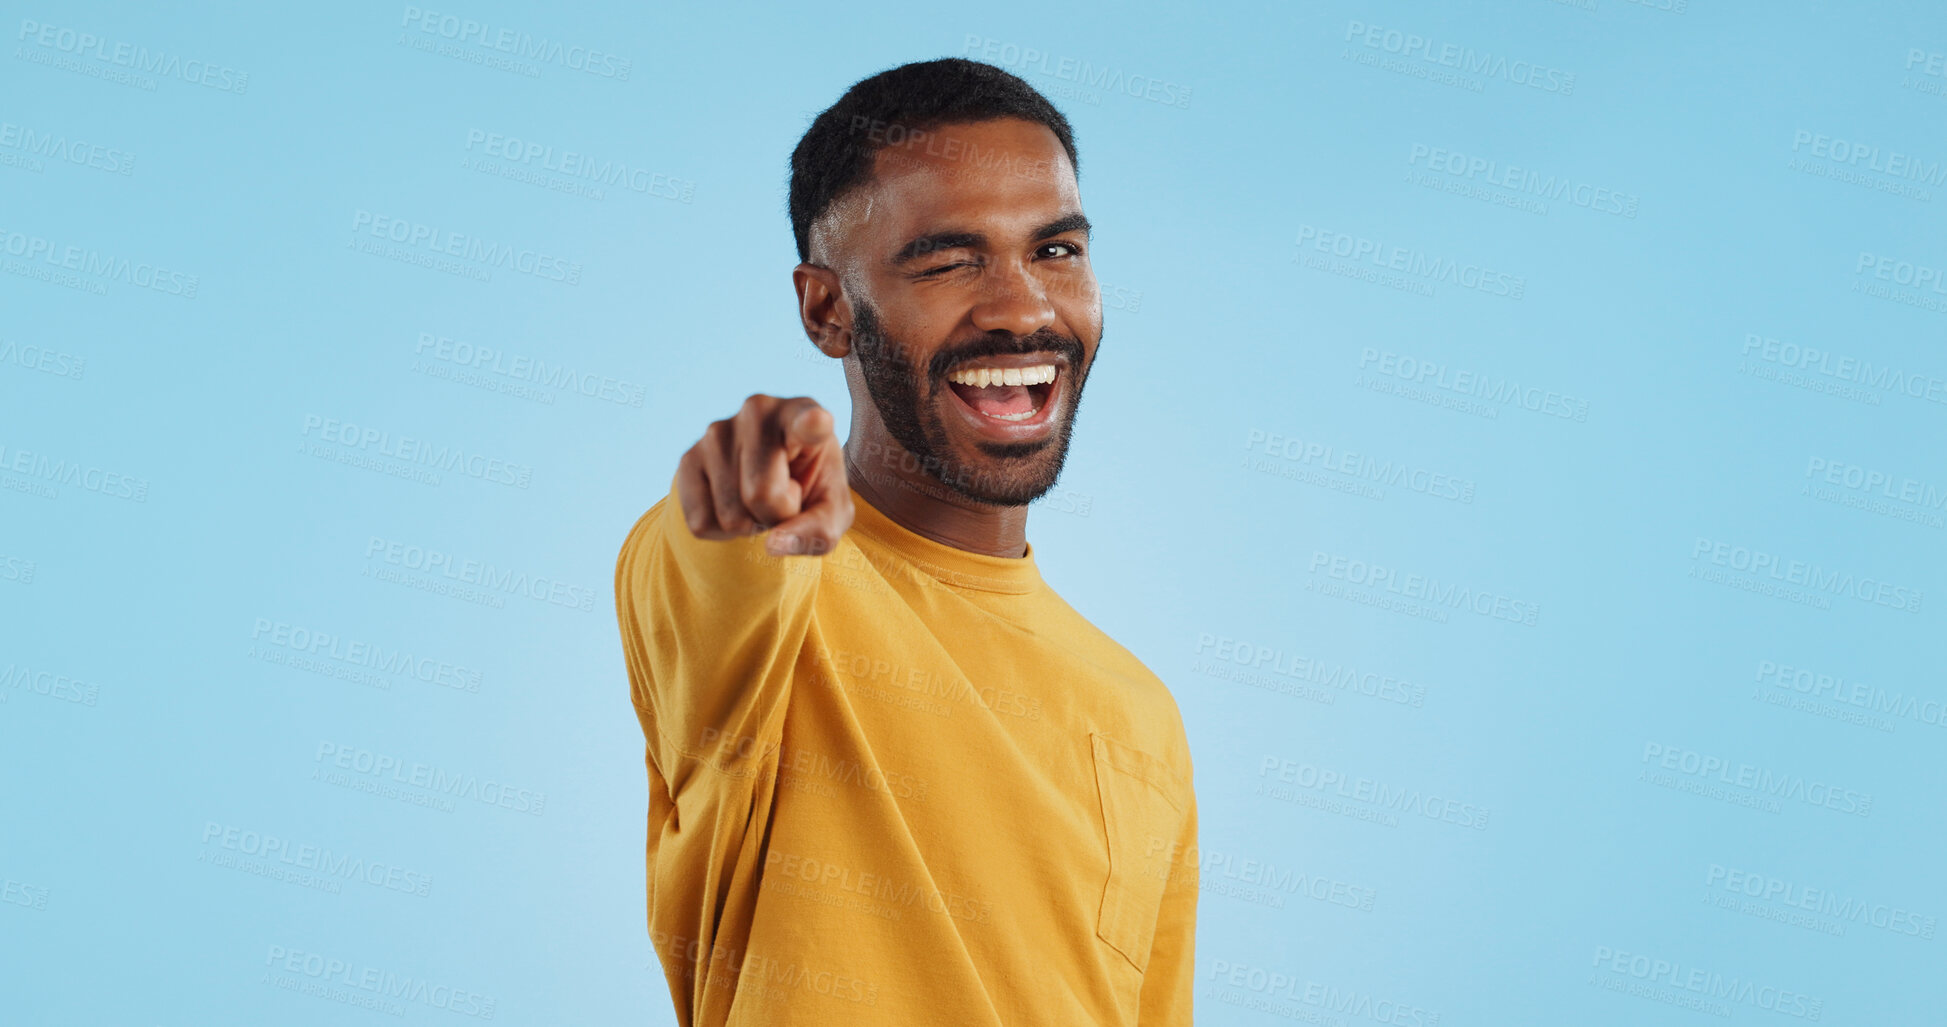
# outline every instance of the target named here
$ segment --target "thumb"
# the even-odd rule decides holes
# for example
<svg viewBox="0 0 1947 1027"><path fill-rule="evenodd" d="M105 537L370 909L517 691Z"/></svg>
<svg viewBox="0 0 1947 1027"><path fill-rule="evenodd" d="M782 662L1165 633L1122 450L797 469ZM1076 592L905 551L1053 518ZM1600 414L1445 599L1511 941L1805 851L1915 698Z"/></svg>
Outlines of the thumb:
<svg viewBox="0 0 1947 1027"><path fill-rule="evenodd" d="M808 403L804 407L792 414L786 422L784 434L788 445L795 453L814 448L833 438L833 419L831 414L820 406Z"/></svg>

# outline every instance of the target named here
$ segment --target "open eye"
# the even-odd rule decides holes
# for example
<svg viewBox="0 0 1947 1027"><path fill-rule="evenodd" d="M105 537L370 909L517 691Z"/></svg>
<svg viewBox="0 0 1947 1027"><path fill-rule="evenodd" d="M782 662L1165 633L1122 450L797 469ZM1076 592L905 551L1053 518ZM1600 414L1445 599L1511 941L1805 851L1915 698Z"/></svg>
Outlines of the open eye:
<svg viewBox="0 0 1947 1027"><path fill-rule="evenodd" d="M1038 252L1045 253L1051 249L1064 249L1069 252L1053 254L1057 257L1064 256L1078 256L1083 252L1078 245L1070 242L1061 241L1045 243L1040 247Z"/></svg>

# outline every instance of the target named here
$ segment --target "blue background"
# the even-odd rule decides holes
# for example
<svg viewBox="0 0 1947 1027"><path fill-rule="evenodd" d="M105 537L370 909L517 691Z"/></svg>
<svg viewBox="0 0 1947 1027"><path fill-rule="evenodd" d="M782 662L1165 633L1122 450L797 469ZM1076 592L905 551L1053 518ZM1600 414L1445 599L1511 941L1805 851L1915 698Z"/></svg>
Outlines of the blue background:
<svg viewBox="0 0 1947 1027"><path fill-rule="evenodd" d="M815 396L846 421L844 381L796 326L785 158L810 118L861 76L913 59L984 56L1046 91L1075 123L1108 323L1065 476L1028 529L1047 580L1171 685L1191 736L1203 825L1197 1009L1204 1023L1918 1023L1938 1020L1942 752L1943 418L1947 16L1934 4L1627 2L891 5L547 8L475 1L463 9L360 2L317 13L252 5L24 4L8 15L0 84L0 985L9 1023L102 1023L673 1022L643 921L645 778L611 604L614 553L704 426L754 391ZM380 217L493 246L510 260L423 267L431 250L371 235ZM430 550L520 575L532 592L464 592L407 565ZM507 472L413 474L401 438L477 453ZM566 48L531 59L482 46L443 14ZM354 1006L366 970L446 996ZM542 167L570 150L631 171L607 187ZM337 658L353 647L411 654L430 681ZM503 369L567 365L594 395ZM1764 559L1819 568L1812 584L1749 568ZM302 871L325 852L352 875Z"/></svg>

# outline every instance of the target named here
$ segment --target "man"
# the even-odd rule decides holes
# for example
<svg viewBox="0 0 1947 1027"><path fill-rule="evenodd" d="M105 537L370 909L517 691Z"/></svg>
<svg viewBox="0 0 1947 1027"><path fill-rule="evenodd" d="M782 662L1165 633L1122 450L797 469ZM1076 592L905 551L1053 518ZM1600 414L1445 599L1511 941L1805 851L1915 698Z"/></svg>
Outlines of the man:
<svg viewBox="0 0 1947 1027"><path fill-rule="evenodd" d="M859 82L811 125L791 158L790 212L801 259L793 274L804 331L823 354L843 361L852 400L850 435L841 449L829 413L809 399L753 395L682 455L667 496L636 522L617 566L618 613L649 775L647 882L649 927L682 1024L1188 1025L1192 1006L1197 812L1188 744L1173 696L1138 660L1071 609L1040 579L1025 531L1027 504L1054 486L1103 329L1069 123L1019 77L964 59L904 65Z"/></svg>

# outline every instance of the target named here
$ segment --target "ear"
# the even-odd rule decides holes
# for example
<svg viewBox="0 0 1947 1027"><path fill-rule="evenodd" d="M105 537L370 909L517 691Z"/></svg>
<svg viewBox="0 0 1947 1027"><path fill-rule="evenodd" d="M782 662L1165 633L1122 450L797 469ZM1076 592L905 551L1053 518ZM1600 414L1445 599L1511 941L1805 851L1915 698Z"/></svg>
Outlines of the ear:
<svg viewBox="0 0 1947 1027"><path fill-rule="evenodd" d="M798 264L793 272L793 279L799 302L801 321L808 338L826 355L835 358L842 358L849 353L851 346L851 309L843 295L839 278L836 272L820 265L807 262Z"/></svg>

